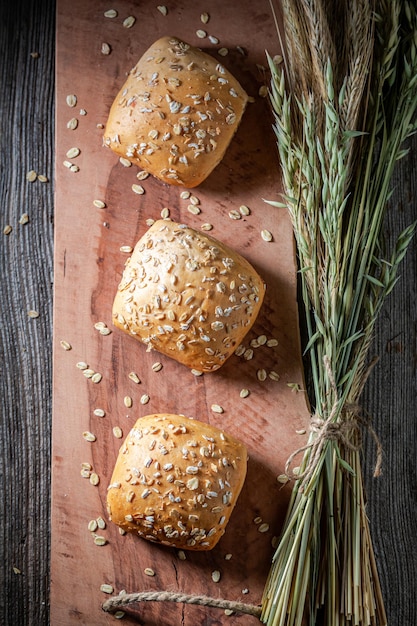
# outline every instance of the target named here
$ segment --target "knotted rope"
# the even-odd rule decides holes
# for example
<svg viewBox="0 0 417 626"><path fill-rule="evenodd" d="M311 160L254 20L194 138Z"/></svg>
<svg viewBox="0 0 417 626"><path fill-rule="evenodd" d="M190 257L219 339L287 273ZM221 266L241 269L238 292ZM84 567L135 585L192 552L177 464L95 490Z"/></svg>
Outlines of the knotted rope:
<svg viewBox="0 0 417 626"><path fill-rule="evenodd" d="M365 427L372 436L375 443L377 456L374 471L374 477L380 476L382 464L382 446L376 433L371 424L369 419L365 419L360 405L356 403L345 403L341 408L336 385L327 355L323 359L334 398L333 405L326 418L316 413L310 418L310 441L305 445L298 448L288 457L285 467L285 473L288 478L301 481L300 490L302 490L312 476L322 457L323 450L329 441L335 441L352 451L359 451L362 445L361 436L361 426ZM302 472L291 472L290 468L295 457L310 449L310 455ZM374 363L372 363L365 374L361 387L362 389Z"/></svg>
<svg viewBox="0 0 417 626"><path fill-rule="evenodd" d="M213 607L251 615L259 618L261 614L261 607L236 601L231 601L223 599L218 599L200 595L190 595L178 592L160 591L147 591L127 594L126 593L111 597L102 605L102 609L107 612L113 612L134 603L143 602L173 602Z"/></svg>

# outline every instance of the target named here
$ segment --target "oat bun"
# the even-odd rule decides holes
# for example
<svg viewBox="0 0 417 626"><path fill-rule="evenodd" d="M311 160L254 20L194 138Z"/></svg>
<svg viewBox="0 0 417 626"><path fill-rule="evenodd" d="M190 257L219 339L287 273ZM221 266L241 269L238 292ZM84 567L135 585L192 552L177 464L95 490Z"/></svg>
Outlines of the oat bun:
<svg viewBox="0 0 417 626"><path fill-rule="evenodd" d="M115 152L166 183L192 188L200 184L220 162L238 127L248 101L248 96L237 80L220 62L208 54L175 37L166 36L159 39L146 51L132 70L112 104L104 132L103 143Z"/></svg>
<svg viewBox="0 0 417 626"><path fill-rule="evenodd" d="M247 450L245 445L222 431L208 424L176 414L160 413L139 418L121 446L107 493L107 507L110 520L126 531L134 533L145 539L173 547L191 550L210 550L215 546L223 534L245 480L247 468Z"/></svg>
<svg viewBox="0 0 417 626"><path fill-rule="evenodd" d="M206 233L164 218L155 222L138 242L126 263L113 303L112 320L114 325L134 338L146 344L149 350L154 349L193 369L203 372L212 372L219 369L234 352L253 325L261 308L266 288L265 283L249 262L238 253Z"/></svg>

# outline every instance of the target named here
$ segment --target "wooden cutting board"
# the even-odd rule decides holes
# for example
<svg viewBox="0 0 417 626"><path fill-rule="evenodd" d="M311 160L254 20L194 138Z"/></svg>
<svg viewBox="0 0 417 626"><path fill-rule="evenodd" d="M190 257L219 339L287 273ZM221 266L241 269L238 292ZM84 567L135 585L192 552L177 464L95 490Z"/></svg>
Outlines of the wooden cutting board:
<svg viewBox="0 0 417 626"><path fill-rule="evenodd" d="M113 5L102 1L58 0L56 75L56 165L53 440L52 497L51 622L54 626L75 624L102 625L115 621L100 608L108 596L99 589L104 582L119 591L170 590L259 604L273 553L272 540L279 533L291 488L277 482L289 454L307 440L298 432L307 426L308 412L303 386L296 299L296 271L292 230L286 211L269 206L263 199L277 199L280 192L279 165L267 99L257 94L265 81L266 49L274 56L280 49L268 0L235 2L220 0L169 3L164 16L154 3L119 0ZM260 315L244 344L247 349L259 335L278 340L278 345L253 347L253 359L234 355L219 371L199 377L170 359L152 352L111 326L111 303L127 256L119 248L134 245L147 228L146 220L160 218L163 208L169 208L171 218L197 228L208 222L214 225L211 234L233 247L250 260L267 283L267 295ZM178 187L168 186L150 177L142 183L146 192L139 196L132 191L138 169L124 167L110 150L102 146L103 127L111 104L128 71L153 41L164 35L175 35L211 53L233 72L253 99L225 158L208 179L192 192L200 199L201 214L191 215ZM112 431L118 425L126 436L137 417L161 411L180 413L217 425L246 442L250 457L246 482L223 538L212 552L188 553L182 561L175 549L159 547L132 535L123 536L108 519L104 499L121 441ZM222 610L168 603L148 603L127 608L123 623L151 626L256 625L258 619L237 613L227 617ZM95 384L77 366L82 361L103 378ZM100 480L96 486L80 473L85 463ZM279 380L256 378L259 368L278 373ZM195 35L199 28L220 39L217 45ZM236 220L229 215L245 204L251 213ZM92 532L88 522L103 518L106 528ZM103 336L94 326L101 321L113 332ZM263 228L273 233L272 242L261 238ZM136 385L127 375L136 371L142 382ZM212 403L221 404L224 414L212 413ZM106 544L98 547L93 538L98 534L105 538ZM199 16L206 10L211 18L205 26ZM122 23L130 15L136 20L129 29ZM118 16L110 19L103 14L114 7ZM213 570L221 572L220 582L212 582ZM158 373L151 369L156 360L164 366ZM239 397L242 387L251 390L248 398ZM133 398L132 408L125 407L124 396ZM95 442L85 440L84 432L94 433ZM102 54L102 43L110 45L110 54ZM145 568L153 568L155 576L146 576ZM144 394L149 395L149 404L140 404ZM105 209L95 206L96 199L105 203ZM218 53L222 47L229 49L226 57ZM103 409L105 416L97 416L94 409Z"/></svg>

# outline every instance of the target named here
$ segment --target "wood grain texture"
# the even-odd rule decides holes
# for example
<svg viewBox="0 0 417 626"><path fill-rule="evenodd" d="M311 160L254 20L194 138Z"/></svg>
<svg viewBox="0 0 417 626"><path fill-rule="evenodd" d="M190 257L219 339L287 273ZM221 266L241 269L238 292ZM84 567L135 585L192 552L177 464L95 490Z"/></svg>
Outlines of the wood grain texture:
<svg viewBox="0 0 417 626"><path fill-rule="evenodd" d="M231 51L226 58L218 57L241 82L247 92L255 96L224 159L209 178L194 191L201 203L201 215L190 214L178 188L149 177L143 184L146 193L138 196L132 192L138 168L124 168L115 154L102 146L102 124L125 76L152 42L168 32L216 53L216 47L200 41L195 34L205 2L194 2L192 13L184 2L172 4L165 18L151 5L118 4L119 19L104 18L105 2L87 4L77 0L70 5L59 1L57 20L56 194L52 499L52 542L51 615L55 624L85 623L91 626L112 618L104 617L99 607L105 598L98 590L104 581L127 591L162 589L245 600L245 588L248 602L259 604L272 553L271 539L282 523L289 492L275 481L292 449L301 443L296 431L307 426L308 414L303 393L295 394L287 383L303 384L297 320L295 259L291 226L286 212L265 204L263 198L275 198L279 190L276 177L277 160L266 100L257 94L265 79L257 66L265 60L265 46L276 51L278 43L267 3L241 3L239 13L232 21L233 8L218 1L210 3L210 28ZM262 311L244 344L262 334L278 340L278 346L255 348L252 361L234 355L219 371L196 378L186 367L147 349L114 327L111 335L103 337L94 329L94 322L103 321L111 327L111 307L126 257L119 249L124 245L133 246L147 228L146 219L158 219L163 207L169 207L171 219L198 228L206 221L214 225L211 234L234 248L252 263L268 285ZM86 527L90 519L101 515L107 520L105 499L120 442L112 435L113 426L121 427L125 435L137 417L164 411L182 414L212 423L247 443L249 454L248 476L226 533L214 550L207 553L190 553L182 563L175 550L158 547L133 536L121 537L112 523L103 532L109 544L98 549ZM240 624L256 624L255 617L227 616L217 610L164 603L128 609L131 622L140 617L148 626ZM74 364L83 360L104 376L98 386L85 379ZM62 165L67 151L73 144L80 148L79 172L71 172ZM87 460L101 478L96 488L80 477L80 464ZM278 371L281 380L259 382L256 373L259 368ZM246 203L251 214L239 220L230 219L229 213ZM137 24L127 31L122 25L122 16L135 15ZM93 431L98 440L91 445L82 440L82 431ZM73 131L67 129L67 120L76 114L80 126ZM134 385L127 376L133 369L140 375L141 385ZM271 243L262 240L261 229L269 229L275 237ZM67 94L76 94L78 107L69 108L66 101ZM256 517L269 524L269 532L259 533ZM250 40L253 22L259 24L260 37ZM101 42L110 42L111 55L101 55ZM122 402L125 395L133 397L133 408L128 411ZM222 415L210 411L214 402L225 407ZM212 581L211 571L221 571L221 585ZM73 349L66 352L59 346L62 339L69 341ZM106 410L104 419L93 415L97 405ZM242 386L252 391L246 400L238 396ZM157 575L152 579L143 574L146 567L152 567ZM93 200L99 198L107 205L102 209L94 208ZM158 374L151 367L156 359L164 365ZM143 393L150 394L149 404L139 404ZM70 580L75 595L64 595ZM246 42L244 57L235 47ZM77 116L80 107L87 111L87 116ZM234 555L230 561L224 559L226 553Z"/></svg>
<svg viewBox="0 0 417 626"><path fill-rule="evenodd" d="M7 238L1 234L0 255L0 365L0 475L2 479L2 494L0 502L0 624L42 626L50 624L49 609L50 437L52 418L52 360L52 300L53 190L54 96L55 8L53 0L17 0L12 3L2 3L0 10L0 205L2 229L7 222L14 228ZM364 467L367 484L370 520L390 625L417 625L417 603L415 589L417 562L415 555L417 520L416 399L416 273L417 245L414 241L401 272L401 280L383 310L372 350L381 357L366 388L362 403L374 418L374 424L384 446L383 475L377 479L372 478L374 455L373 442L366 440L364 450ZM416 218L417 209L416 168L417 142L414 138L411 154L399 164L395 193L390 205L386 229L388 240ZM47 184L25 182L25 174L30 169L47 174L51 181ZM18 222L23 211L29 214L30 222L23 227ZM28 309L38 309L39 319L27 319ZM29 54L38 50L41 56L34 60ZM238 623L250 623L241 618Z"/></svg>

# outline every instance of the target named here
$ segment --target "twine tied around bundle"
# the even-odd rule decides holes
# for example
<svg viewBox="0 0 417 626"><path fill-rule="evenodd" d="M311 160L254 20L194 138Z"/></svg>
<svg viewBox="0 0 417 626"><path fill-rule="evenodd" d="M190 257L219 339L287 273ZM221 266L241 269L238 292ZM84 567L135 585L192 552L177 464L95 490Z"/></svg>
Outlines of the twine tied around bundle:
<svg viewBox="0 0 417 626"><path fill-rule="evenodd" d="M179 592L161 591L145 591L127 594L125 593L112 597L102 604L102 609L106 612L113 612L134 603L143 602L173 602L212 607L251 615L260 618L262 607L237 601L233 601L217 598L213 598L202 595L190 595Z"/></svg>
<svg viewBox="0 0 417 626"><path fill-rule="evenodd" d="M356 403L346 403L341 407L333 374L328 356L324 356L323 358L330 384L334 397L333 405L326 418L316 413L311 416L310 423L310 441L305 445L300 447L290 454L285 465L285 475L290 479L301 481L300 490L302 491L318 465L324 448L329 441L335 441L351 451L359 451L362 445L361 428L364 427L373 437L376 447L376 461L374 469L374 477L381 475L382 459L382 445L369 419L365 418L361 406ZM290 468L295 457L310 449L310 455L302 472L291 472ZM361 391L376 361L375 359L368 368L363 378Z"/></svg>

